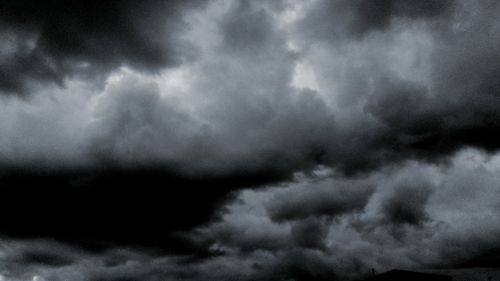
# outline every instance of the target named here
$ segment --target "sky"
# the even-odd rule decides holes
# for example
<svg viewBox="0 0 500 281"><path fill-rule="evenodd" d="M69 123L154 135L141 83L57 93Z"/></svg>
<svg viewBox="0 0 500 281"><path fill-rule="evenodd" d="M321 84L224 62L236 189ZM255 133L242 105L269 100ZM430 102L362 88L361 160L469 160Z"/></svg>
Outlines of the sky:
<svg viewBox="0 0 500 281"><path fill-rule="evenodd" d="M367 277L374 268L378 272L399 268L469 276L475 271L500 277L500 143L500 5L497 1L437 0L420 1L400 0L171 0L103 0L47 1L1 0L0 13L0 281L135 281L262 280L266 281L351 280Z"/></svg>

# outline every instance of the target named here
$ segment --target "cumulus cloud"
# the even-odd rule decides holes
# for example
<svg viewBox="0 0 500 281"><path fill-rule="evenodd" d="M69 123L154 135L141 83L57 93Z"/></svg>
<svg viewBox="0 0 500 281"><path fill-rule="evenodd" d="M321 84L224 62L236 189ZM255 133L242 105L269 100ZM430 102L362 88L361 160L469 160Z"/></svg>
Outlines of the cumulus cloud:
<svg viewBox="0 0 500 281"><path fill-rule="evenodd" d="M4 231L10 234L32 236L40 235L68 240L81 239L113 241L116 234L125 233L124 242L161 241L161 237L169 237L172 231L187 228L207 220L215 206L219 205L230 191L290 177L290 171L313 167L319 162L328 143L324 135L333 133L331 116L316 91L304 89L290 87L295 56L288 48L269 9L248 3L233 3L227 6L222 1L213 4L215 9L192 14L192 22L212 16L222 18L223 23L215 23L211 35L214 46L199 46L206 55L185 68L185 76L179 77L175 70L153 75L125 67L108 77L104 88L90 86L78 79L68 80L66 88L50 87L39 91L29 99L5 98L5 128L11 128L2 138L2 161L6 171L2 177L3 193L15 199L2 206L7 210L21 203L27 207L18 213L27 223L26 227L14 228L16 219L6 219ZM265 42L256 42L259 56L252 56L254 51L232 46L240 38L230 29L236 27L267 33ZM74 218L70 223L74 230L62 229L62 209ZM162 79L183 80L187 87L172 85ZM191 33L201 33L206 26L193 25ZM252 20L260 15L268 18L262 21ZM153 233L143 232L142 227L154 229ZM102 229L92 228L91 224L100 225ZM296 126L288 126L292 119ZM163 220L168 227L161 227ZM35 229L28 224L37 224Z"/></svg>
<svg viewBox="0 0 500 281"><path fill-rule="evenodd" d="M371 183L365 182L362 180L348 180L344 182L328 181L309 183L313 186L309 189L303 187L297 188L296 192L291 193L287 191L280 194L275 195L275 200L268 208L269 216L275 221L282 221L300 219L309 217L334 216L341 215L344 213L349 213L363 208L366 204L371 195L372 189Z"/></svg>
<svg viewBox="0 0 500 281"><path fill-rule="evenodd" d="M429 188L418 182L413 182L409 184L414 186L398 186L394 192L390 197L385 199L382 208L384 215L390 221L399 224L419 225L429 219L425 209L426 202L430 194Z"/></svg>
<svg viewBox="0 0 500 281"><path fill-rule="evenodd" d="M324 173L324 170L314 175L299 175L286 184L272 185L260 190L247 190L240 193L222 210L219 218L184 234L203 254L172 255L135 247L113 247L99 252L87 251L54 241L40 240L23 241L4 239L0 253L1 262L7 270L1 274L14 280L29 280L35 276L49 280L201 280L211 279L228 280L235 278L242 280L347 280L367 276L372 268L381 271L397 268L420 270L434 269L459 276L475 270L466 268L494 266L498 263L498 240L500 229L492 221L498 220L498 171L499 155L491 156L479 150L464 150L454 156L449 164L428 164L411 161L399 166L388 167L353 179L346 179L336 172ZM368 199L361 206L339 213L325 213L281 221L274 221L269 210L288 200L298 202L293 194L324 194L323 187L344 188L342 192L355 198L359 188L366 188L365 184L370 186ZM339 204L336 197L331 197L330 204ZM303 196L306 205L311 196ZM351 183L351 190L345 187L346 183ZM319 195L315 200L324 201Z"/></svg>
<svg viewBox="0 0 500 281"><path fill-rule="evenodd" d="M155 74L125 63L115 67L111 75L104 75L104 88L75 77L63 79L67 88L37 86L31 99L4 98L2 104L6 109L2 122L8 131L1 139L2 163L10 165L77 168L83 166L100 168L111 164L122 167L147 166L161 167L179 174L214 175L259 174L263 181L287 179L296 171L307 171L318 165L334 167L349 174L360 172L408 159L439 160L464 147L471 146L496 150L496 116L495 81L490 74L494 72L496 37L473 31L486 27L494 36L496 28L493 3L432 2L421 6L403 2L385 1L372 16L384 25L367 24L378 30L360 38L343 35L331 42L308 37L318 25L305 23L309 18L328 23L336 18L316 15L326 1L312 1L299 13L293 1L272 5L263 3L214 1L178 15L184 23L182 40L198 49L196 59ZM306 67L317 83L310 86L293 84ZM360 2L334 2L356 13L365 6ZM148 40L138 40L148 46ZM148 7L155 3L144 3Z"/></svg>
<svg viewBox="0 0 500 281"><path fill-rule="evenodd" d="M239 260L239 253L249 251L255 253L265 252L272 253L280 262L290 255L314 255L317 259L310 257L311 261L325 270L322 274L314 271L317 277L323 274L334 280L335 276L345 279L366 276L372 267L382 271L394 268L424 269L435 268L456 268L480 266L493 266L498 261L497 244L498 226L490 223L499 215L491 206L498 206L498 200L493 195L499 193L497 173L498 154L491 158L485 153L475 150L467 150L456 154L450 164L437 165L409 162L401 166L384 169L359 178L356 180L373 186L368 199L357 208L353 208L342 213L318 214L307 217L297 217L290 221L274 221L268 209L287 205L283 202L294 202L298 209L309 204L310 196L294 197L298 193L319 195L314 200L321 202L330 200L330 205L338 204L335 197L324 195L323 186L330 185L333 191L346 183L344 178L334 174L327 177L295 180L285 187L277 186L258 191L245 191L227 210L220 220L202 228L195 234L199 237L209 237L212 251L218 255L227 255ZM352 184L352 178L350 188L342 191L345 197L356 198L359 185ZM288 275L284 272L294 272L295 265L288 264L290 270L284 270L276 280ZM314 279L314 275L310 273L295 280ZM221 236L220 229L232 230ZM253 240L256 234L261 240ZM475 194L468 198L467 193ZM462 206L464 200L469 203ZM460 181L455 180L459 174ZM261 270L267 270L265 265Z"/></svg>
<svg viewBox="0 0 500 281"><path fill-rule="evenodd" d="M319 1L311 8L310 13L301 23L301 28L310 29L314 29L317 33L303 31L311 36L317 36L315 39L337 41L342 40L344 36L357 38L368 35L370 32L383 31L388 28L395 22L399 20L424 20L428 21L437 20L447 16L453 10L455 1L433 1L435 0L415 3L411 1L393 1L393 0L373 2L355 1Z"/></svg>
<svg viewBox="0 0 500 281"><path fill-rule="evenodd" d="M182 11L186 8L201 4L202 1L146 1L139 3L128 1L77 1L70 5L63 1L34 2L30 1L9 1L0 4L0 34L6 40L0 57L2 62L0 84L1 93L27 93L30 84L45 81L63 84L65 77L76 74L97 77L110 70L125 65L145 70L153 71L165 66L170 66L178 64L195 50L189 51L190 46L178 38L184 24L182 20Z"/></svg>
<svg viewBox="0 0 500 281"><path fill-rule="evenodd" d="M5 94L0 97L0 194L0 233L13 245L23 245L18 239L55 239L56 251L38 245L30 251L20 246L6 255L13 280L39 277L48 280L204 280L208 279L273 280L324 280L362 277L366 269L485 266L498 263L498 228L492 224L500 210L498 201L498 84L499 5L493 1L327 1L213 1L77 1L70 7L59 1L40 3L5 1L0 4L0 91ZM19 274L23 268L32 275Z"/></svg>
<svg viewBox="0 0 500 281"><path fill-rule="evenodd" d="M496 106L494 81L489 75L495 73L495 55L490 44L497 44L498 20L489 14L498 9L497 3L487 2L474 4L458 1L426 1L425 6L432 9L426 12L416 5L402 1L386 1L375 9L365 9L376 21L384 24L367 24L373 29L360 37L337 33L347 30L338 19L343 17L354 17L358 12L345 12L336 6L344 7L348 11L357 11L358 4L339 1L316 1L296 24L294 42L305 50L304 60L315 72L317 88L334 108L337 120L342 119L344 133L352 137L365 137L365 147L373 143L365 157L378 156L373 161L385 161L401 157L440 157L462 147L470 145L496 150L495 141ZM411 8L422 12L405 14L403 7ZM330 16L329 12L340 13L339 17ZM359 18L368 21L371 16ZM364 8L368 5L359 5Z"/></svg>

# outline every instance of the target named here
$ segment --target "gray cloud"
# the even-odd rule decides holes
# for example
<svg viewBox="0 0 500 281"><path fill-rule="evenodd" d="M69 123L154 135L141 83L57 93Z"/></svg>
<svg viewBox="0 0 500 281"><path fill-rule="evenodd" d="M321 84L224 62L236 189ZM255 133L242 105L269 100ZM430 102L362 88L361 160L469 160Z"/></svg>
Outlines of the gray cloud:
<svg viewBox="0 0 500 281"><path fill-rule="evenodd" d="M270 217L275 221L282 221L324 216L333 217L359 210L363 208L366 204L371 195L372 187L370 183L353 180L355 181L335 182L324 181L320 183L312 182L310 188L302 188L293 193L286 191L281 194L275 195L275 200L271 203L267 209Z"/></svg>
<svg viewBox="0 0 500 281"><path fill-rule="evenodd" d="M0 4L0 89L7 93L25 93L23 97L7 95L0 96L0 193L9 201L2 204L2 232L14 237L48 237L86 247L88 240L101 246L91 252L69 249L19 249L7 254L13 280L38 275L50 280L230 280L321 280L363 277L367 269L491 266L498 262L498 228L490 223L498 218L497 150L499 141L498 82L499 5L493 1L472 2L462 1L309 1L233 1L216 0L179 2L147 1L143 3L78 1L70 8L57 1L41 4L8 1ZM21 217L26 227L13 228ZM62 212L75 219L69 223L63 219ZM161 254L143 250L157 249ZM16 219L9 215L15 209Z"/></svg>
<svg viewBox="0 0 500 281"><path fill-rule="evenodd" d="M358 39L368 35L372 32L383 32L391 26L395 22L403 20L417 20L430 21L437 20L448 17L453 11L455 4L454 0L437 1L433 0L416 2L403 0L396 1L392 0L385 0L372 2L360 1L348 1L340 0L338 1L318 1L310 10L307 15L300 23L301 32L305 33L310 39L323 41L324 40L333 42L337 41L341 41L346 38L344 37Z"/></svg>
<svg viewBox="0 0 500 281"><path fill-rule="evenodd" d="M300 179L285 187L279 186L257 191L245 191L228 209L220 221L202 228L198 235L211 237L212 249L220 255L225 255L239 260L238 254L243 247L247 253L273 253L286 269L282 272L294 272L295 265L285 263L288 255L294 256L299 253L309 257L319 267L314 270L318 276L337 276L342 279L358 278L364 276L373 267L380 271L396 268L426 269L433 268L457 268L481 266L493 266L498 259L497 246L499 228L489 222L499 214L490 208L499 202L492 194L498 194L498 177L496 177L498 156L490 158L485 154L476 150L462 151L454 157L450 165L434 165L409 162L402 166L385 169L357 179L367 184L374 184L373 192L368 201L359 209L351 209L339 217L336 213L326 217L299 217L289 222L273 221L265 209L280 202L296 201L297 209L308 204L309 196L302 196L302 203L294 197L300 192L321 194L321 186L328 186L336 192L356 197L356 185L351 185L351 189L341 190L335 189L346 182L335 174L309 182L311 179ZM251 248L243 246L252 241L248 238L256 234L270 238L268 243L255 242ZM222 227L233 230L231 240L216 233ZM268 277L267 266L258 268ZM301 276L296 280L306 280L313 277ZM276 241L275 247L268 247L270 241ZM234 227L238 225L244 226L244 230ZM269 237L261 233L268 232Z"/></svg>
<svg viewBox="0 0 500 281"><path fill-rule="evenodd" d="M47 81L63 84L65 78L69 75L81 74L85 76L98 77L115 68L125 65L143 70L155 71L165 66L177 65L188 55L190 46L182 42L178 36L184 25L181 12L187 7L194 6L198 1L153 1L137 3L130 1L78 1L69 5L63 1L36 2L26 1L3 1L0 7L0 34L7 39L5 50L0 57L2 61L0 87L3 93L27 93L30 83L37 83Z"/></svg>
<svg viewBox="0 0 500 281"><path fill-rule="evenodd" d="M299 247L315 249L324 249L325 247L324 241L327 237L329 229L328 228L328 223L327 221L315 218L309 218L293 223L291 230L291 236L294 243L296 245Z"/></svg>
<svg viewBox="0 0 500 281"><path fill-rule="evenodd" d="M382 210L387 219L391 222L398 224L420 225L429 219L428 215L425 209L427 201L430 195L431 189L424 183L418 182L406 183L411 185L409 186L402 185L395 188L394 193L384 200L382 207Z"/></svg>
<svg viewBox="0 0 500 281"><path fill-rule="evenodd" d="M301 20L296 23L294 31L294 41L304 53L302 59L315 72L316 88L332 105L337 124L337 136L338 140L364 139L363 145L350 141L349 151L363 156L365 165L377 165L406 158L416 158L437 159L465 146L475 146L495 150L497 116L493 109L496 105L494 80L489 75L495 73L497 58L490 47L498 43L497 36L498 21L490 13L499 9L494 2L471 3L438 1L434 3L442 8L406 16L404 12L398 13L395 6L401 5L401 10L410 9L421 10L419 6L403 1L389 2L374 9L367 9L381 24L368 24L373 30L360 37L348 35L347 21L339 20L357 13L344 11L357 11L358 6L367 7L356 2L328 1L318 1L309 8ZM364 165L348 158L340 160L336 154L335 160L349 167L361 167ZM434 1L425 1L429 9ZM367 22L371 17L359 17Z"/></svg>
<svg viewBox="0 0 500 281"><path fill-rule="evenodd" d="M103 166L113 163L118 166L160 166L187 174L202 174L232 175L246 171L263 174L263 178L286 179L294 172L310 170L319 164L335 167L349 174L376 168L394 162L410 159L438 160L463 147L474 146L491 150L496 149L496 118L495 79L490 75L496 69L494 48L496 37L473 31L484 27L495 33L496 20L488 11L494 10L491 3L479 4L452 3L412 5L405 2L389 2L373 17L394 17L389 24L377 27L378 32L356 39L343 35L332 43L306 37L315 30L303 21L311 18L325 1L314 2L304 11L303 17L287 24L285 15L292 4L269 5L261 3L215 1L184 16L185 25L182 40L198 49L197 59L172 69L152 74L131 66L115 72L105 79L105 88L82 86L79 79L65 79L66 89L49 88L36 90L43 98L12 102L4 122L6 128L15 128L2 138L3 163L25 165L37 160L39 166ZM294 85L295 81L305 74L299 68L305 65L311 69L317 85ZM69 105L79 116L62 121ZM357 11L361 3L335 3ZM314 19L327 23L335 19L325 15ZM24 110L34 121L21 118ZM404 23L397 24L400 17L408 18ZM37 107L38 111L30 111L31 106ZM37 142L23 141L28 137ZM485 14L480 19L474 14Z"/></svg>
<svg viewBox="0 0 500 281"><path fill-rule="evenodd" d="M498 206L498 155L491 156L478 150L465 150L455 155L449 164L438 165L411 161L402 165L390 167L348 180L336 172L316 171L315 176L299 175L291 182L258 190L244 190L222 210L219 218L186 234L195 244L207 251L202 257L158 254L139 248L116 248L97 253L46 241L31 242L5 239L1 252L1 262L8 265L8 273L1 273L13 280L31 279L34 275L49 280L203 280L209 279L228 280L235 278L242 280L347 280L365 277L373 267L379 272L393 268L405 268L417 270L438 269L446 273L462 275L474 271L473 266L495 267L498 260L498 247L499 227L491 222L499 216L492 206ZM354 197L358 186L371 186L369 199L362 207L349 210L340 215L333 213L320 216L297 217L289 221L273 221L267 209L278 202L299 200L292 197L298 193L322 193L325 186ZM29 257L33 252L42 257L56 256L69 262L63 263L46 263ZM341 189L349 183L352 189ZM304 203L311 199L303 196Z"/></svg>

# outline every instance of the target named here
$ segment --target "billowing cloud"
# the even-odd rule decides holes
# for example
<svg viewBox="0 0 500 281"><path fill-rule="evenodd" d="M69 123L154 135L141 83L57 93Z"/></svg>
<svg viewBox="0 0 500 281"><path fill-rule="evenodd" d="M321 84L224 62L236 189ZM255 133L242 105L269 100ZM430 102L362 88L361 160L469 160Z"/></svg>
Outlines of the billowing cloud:
<svg viewBox="0 0 500 281"><path fill-rule="evenodd" d="M351 1L337 0L339 1L317 1L300 24L301 31L312 39L321 41L324 40L334 43L339 42L346 38L360 38L364 36L368 36L371 32L382 32L389 27L395 22L403 20L416 21L431 21L438 20L451 14L455 5L455 0L446 0L442 1L436 0L417 2L402 0L386 0L374 2L358 1L359 0Z"/></svg>
<svg viewBox="0 0 500 281"><path fill-rule="evenodd" d="M361 209L365 206L371 194L372 184L359 180L349 181L339 183L335 181L314 182L310 183L315 188L297 188L297 191L292 193L286 192L275 195L276 200L268 207L268 211L272 219L276 221L282 221L300 219L310 217L335 216Z"/></svg>
<svg viewBox="0 0 500 281"><path fill-rule="evenodd" d="M258 191L245 191L227 210L220 220L198 230L195 237L208 237L210 248L216 256L224 255L239 259L242 252L258 253L263 252L271 253L279 263L290 255L313 255L318 258L311 258L318 267L317 276L325 275L334 280L336 276L344 280L366 276L372 267L381 272L392 268L437 269L453 273L454 268L495 266L494 262L498 262L497 245L499 228L490 222L497 218L498 199L498 154L491 158L485 153L475 150L467 150L455 155L450 164L434 165L409 162L401 166L385 169L357 178L358 184L354 184L352 179L346 181L334 173L328 176L309 178L300 178L286 186L277 186ZM329 200L332 205L339 204L334 196L325 194L323 188L328 184L334 190L350 183L351 190L346 188L342 193L347 197L357 198L356 190L360 188L359 182L372 186L366 201L357 208L353 208L342 213L314 214L308 217L296 217L291 221L274 221L272 210L280 206L287 206L286 202L294 202L298 209L311 203L311 196L294 197L298 194L317 194L316 200L321 203ZM290 270L284 270L275 280L286 277L288 273L294 271L295 265L288 264ZM295 280L308 280L316 275L311 272ZM268 269L264 266L255 272L255 276ZM330 264L322 269L322 264Z"/></svg>
<svg viewBox="0 0 500 281"><path fill-rule="evenodd" d="M4 239L0 253L0 261L6 270L1 274L13 280L30 280L35 276L44 280L198 280L214 279L227 280L234 278L241 280L345 280L367 276L372 268L382 271L394 268L405 268L417 270L432 270L457 276L478 276L489 272L496 276L498 270L479 270L475 267L495 267L498 262L498 240L500 229L493 221L498 219L499 200L498 153L492 157L478 150L465 150L455 155L449 164L425 164L411 161L399 166L389 167L354 179L345 179L338 173L319 170L312 176L299 175L286 184L272 185L264 189L243 191L228 204L217 219L185 234L194 246L205 252L201 255L175 255L134 247L117 247L98 252L87 251L53 241L41 240L18 241ZM274 221L268 210L287 200L298 202L293 196L298 192L306 194L321 194L333 204L338 204L335 197L324 195L324 185L340 188L353 181L352 190L370 184L369 199L360 206L340 213L326 213L284 221ZM312 198L306 195L303 200L307 204Z"/></svg>
<svg viewBox="0 0 500 281"><path fill-rule="evenodd" d="M45 81L62 84L68 75L81 74L85 76L98 77L115 68L122 66L136 67L142 70L154 71L166 66L176 65L186 58L193 55L194 50L178 38L184 26L181 15L186 8L201 4L203 1L144 1L137 3L130 1L77 1L70 4L63 1L50 1L40 2L7 0L0 3L0 35L4 40L0 57L1 63L0 90L4 93L27 93L29 84Z"/></svg>
<svg viewBox="0 0 500 281"><path fill-rule="evenodd" d="M342 132L352 138L361 137L365 139L364 146L350 145L350 149L363 150L364 161L386 162L392 159L415 157L433 158L440 157L466 146L475 146L491 150L496 148L496 115L495 80L490 77L498 68L495 64L497 60L493 46L498 43L498 19L493 15L499 6L493 2L471 3L459 1L426 1L422 7L401 1L382 1L387 5L377 5L377 9L365 9L369 16L359 18L368 22L372 19L381 25L366 23L369 28L361 37L344 34L349 29L341 24L351 22L342 17L356 18L358 7L368 7L355 1L345 3L341 1L318 1L308 7L306 14L295 24L293 41L305 52L302 61L315 72L315 87L334 108L337 122L342 124ZM408 9L414 9L415 13L402 12Z"/></svg>
<svg viewBox="0 0 500 281"><path fill-rule="evenodd" d="M464 147L473 146L490 150L496 150L496 115L495 81L490 74L494 72L496 37L474 32L481 26L495 33L496 20L489 12L495 9L490 2L471 4L451 1L414 5L410 3L386 1L372 16L388 23L378 27L360 38L344 35L331 42L308 37L317 25L309 25L304 22L312 18L327 23L335 18L315 16L324 1L302 4L283 2L273 5L263 3L214 1L177 15L183 24L181 40L197 49L197 57L173 68L151 73L126 63L115 66L110 75L103 75L103 88L74 76L63 79L66 87L49 86L33 88L33 98L21 100L14 97L4 98L2 122L7 131L0 139L0 150L3 164L41 168L100 168L111 165L118 167L160 167L176 174L196 176L217 175L221 177L248 174L258 175L267 181L289 178L294 172L311 170L318 165L333 167L350 174L364 171L407 159L439 160ZM339 2L334 3L354 12L364 7L362 2ZM148 40L138 40L148 46Z"/></svg>
<svg viewBox="0 0 500 281"><path fill-rule="evenodd" d="M500 211L498 196L498 89L500 26L498 15L500 5L494 1L471 2L458 0L428 1L244 1L209 0L205 1L77 1L70 6L60 1L29 3L25 1L5 1L0 4L0 232L5 242L1 257L9 269L3 276L15 280L232 280L339 280L359 278L372 267L380 271L394 267L425 269L498 265L499 229L494 224Z"/></svg>

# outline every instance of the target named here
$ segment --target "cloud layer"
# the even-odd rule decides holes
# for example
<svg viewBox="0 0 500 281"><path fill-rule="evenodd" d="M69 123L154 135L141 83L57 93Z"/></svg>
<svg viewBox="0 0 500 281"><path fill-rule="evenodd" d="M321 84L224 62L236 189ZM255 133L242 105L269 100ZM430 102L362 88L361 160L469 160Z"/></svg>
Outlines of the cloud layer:
<svg viewBox="0 0 500 281"><path fill-rule="evenodd" d="M456 0L428 1L292 1L148 1L75 1L70 8L64 1L3 1L0 5L0 196L8 199L0 205L0 233L5 236L1 259L9 269L4 278L48 280L229 280L325 280L363 277L368 268L455 268L498 265L499 229L494 225L500 210L498 198L499 98L498 88L500 28L499 4L494 1L469 2Z"/></svg>
<svg viewBox="0 0 500 281"><path fill-rule="evenodd" d="M474 276L474 267L497 267L499 260L498 252L500 228L492 222L498 220L499 200L499 155L490 156L478 150L466 150L456 154L448 165L424 164L414 161L380 170L366 175L347 179L333 171L323 168L308 176L299 173L291 182L242 192L222 210L219 218L184 234L194 246L206 253L178 255L165 254L133 247L117 247L98 252L87 251L53 241L41 240L20 241L4 239L0 252L0 262L5 269L2 275L9 280L27 280L36 277L42 280L202 280L210 279L229 280L236 278L241 280L346 280L368 276L372 267L379 272L395 268L438 271L460 277L468 274ZM349 202L359 198L361 193L367 195L356 205ZM305 213L290 212L292 205ZM309 212L308 206L322 206ZM276 217L277 213L289 215L285 217Z"/></svg>
<svg viewBox="0 0 500 281"><path fill-rule="evenodd" d="M65 77L79 74L96 78L117 67L124 65L150 71L180 63L189 53L189 46L177 38L183 28L182 13L185 8L202 3L194 1L143 1L139 4L132 1L77 1L69 5L64 1L48 1L40 2L7 0L0 3L0 35L3 39L0 90L4 93L26 93L30 90L27 84L48 81L59 84L64 84Z"/></svg>
<svg viewBox="0 0 500 281"><path fill-rule="evenodd" d="M177 20L182 27L161 41L163 45L157 46L147 40L136 40L142 47L133 47L129 32L135 36L160 35L151 23L148 30L140 30L141 24L132 24L139 30L115 34L128 26L121 23L119 10L141 12L140 8L103 9L101 17L111 31L97 37L109 44L138 51L137 57L128 54L129 50L112 52L88 30L73 33L83 37L78 42L94 41L104 59L82 47L76 47L91 67L111 61L107 72L100 74L101 83L91 83L80 76L60 76L65 87L41 84L30 88L32 98L3 97L2 105L2 124L6 131L0 139L2 162L7 165L34 165L43 168L58 166L77 168L82 166L99 167L113 163L119 166L162 166L180 173L203 174L229 174L244 170L287 176L294 172L308 170L319 164L335 167L349 173L375 168L391 162L414 158L437 160L467 146L497 150L496 71L497 22L494 2L470 4L457 1L432 1L417 5L400 1L387 1L371 10L362 2L316 1L306 4L284 2L280 4L214 1L201 6L189 5L189 13L177 13L167 21ZM3 21L20 28L15 11L27 9L25 22L47 22L44 10L30 5L4 4L13 10ZM181 41L192 47L196 54L191 60L170 64L154 54L171 55L167 47ZM60 51L62 59L73 54L47 44L46 48L52 52ZM11 70L4 73L31 78L20 71ZM144 69L134 64L136 59L147 65ZM121 44L119 35L127 36L127 44ZM141 54L153 56L150 64ZM351 31L341 23L346 24L359 31ZM82 21L90 16L78 13ZM55 37L42 34L40 40ZM143 9L157 6L148 2ZM141 17L125 14L140 22ZM10 27L9 33L22 34ZM329 14L341 13L346 19Z"/></svg>

